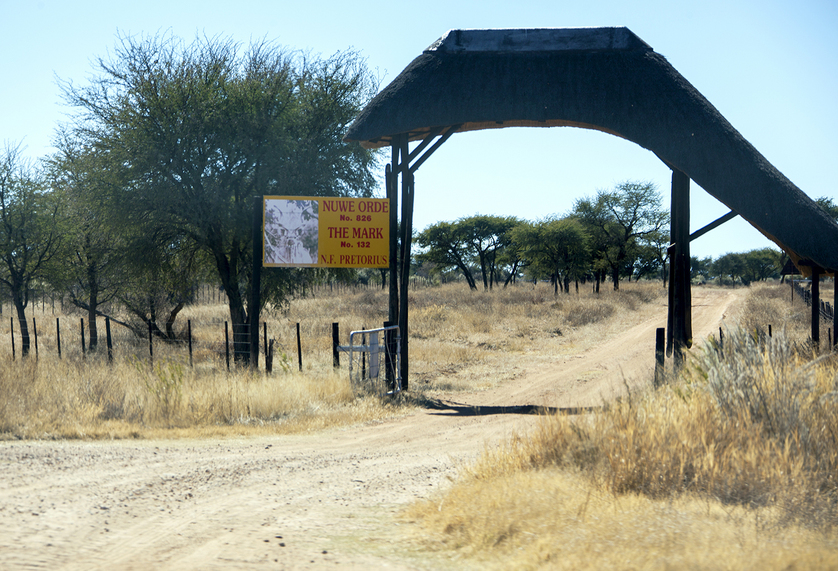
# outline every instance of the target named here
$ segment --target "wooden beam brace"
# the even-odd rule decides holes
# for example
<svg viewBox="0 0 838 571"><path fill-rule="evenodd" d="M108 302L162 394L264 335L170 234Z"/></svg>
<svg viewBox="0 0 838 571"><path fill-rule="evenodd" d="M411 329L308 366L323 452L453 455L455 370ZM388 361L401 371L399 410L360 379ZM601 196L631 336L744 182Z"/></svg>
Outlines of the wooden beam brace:
<svg viewBox="0 0 838 571"><path fill-rule="evenodd" d="M410 152L407 161L408 165L412 161L443 131L444 127L439 127L432 130L414 150Z"/></svg>
<svg viewBox="0 0 838 571"><path fill-rule="evenodd" d="M689 238L690 242L702 236L712 230L716 228L738 216L738 213L732 211L700 229L690 234Z"/></svg>
<svg viewBox="0 0 838 571"><path fill-rule="evenodd" d="M430 156L436 150L454 134L461 125L460 124L449 127L447 131L420 157L416 161L413 165L409 167L410 172L414 173Z"/></svg>

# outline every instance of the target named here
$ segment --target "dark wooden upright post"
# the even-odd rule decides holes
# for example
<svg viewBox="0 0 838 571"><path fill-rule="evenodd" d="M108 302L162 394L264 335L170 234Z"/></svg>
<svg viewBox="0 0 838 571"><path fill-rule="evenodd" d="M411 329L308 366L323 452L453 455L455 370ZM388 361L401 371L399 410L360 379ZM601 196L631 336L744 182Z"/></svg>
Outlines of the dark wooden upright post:
<svg viewBox="0 0 838 571"><path fill-rule="evenodd" d="M398 198L397 185L399 169L400 137L394 137L392 144L392 163L386 167L385 172L387 197L389 200L390 228L389 241L389 304L388 323L398 323L399 311L399 304L398 253ZM395 376L392 367L388 367L385 372L386 380L389 386L394 386Z"/></svg>
<svg viewBox="0 0 838 571"><path fill-rule="evenodd" d="M385 171L386 176L387 196L389 200L390 215L389 274L389 319L393 324L398 322L399 303L398 256L398 199L397 184L399 169L399 151L398 140L394 140L392 147L392 161L389 169Z"/></svg>
<svg viewBox="0 0 838 571"><path fill-rule="evenodd" d="M665 332L664 328L656 328L656 339L655 358L656 362L654 376L654 383L655 389L663 385L665 368Z"/></svg>
<svg viewBox="0 0 838 571"><path fill-rule="evenodd" d="M302 357L301 348L300 325L298 321L296 324L296 338L297 342L298 362L299 371L302 372L303 370Z"/></svg>
<svg viewBox="0 0 838 571"><path fill-rule="evenodd" d="M838 270L833 274L835 277L834 281L833 308L833 325L832 330L836 333L833 337L833 348L838 344Z"/></svg>
<svg viewBox="0 0 838 571"><path fill-rule="evenodd" d="M692 345L691 308L689 227L690 221L690 179L686 174L673 168L671 193L670 252L670 273L667 342L667 356L674 353L676 367L681 366L684 350Z"/></svg>
<svg viewBox="0 0 838 571"><path fill-rule="evenodd" d="M407 159L409 155L407 136L401 138L402 144L401 155L404 162L402 172L402 209L401 222L402 226L401 241L402 239L400 260L401 272L401 283L400 287L401 293L399 314L400 350L400 364L401 390L408 390L409 361L408 352L408 292L410 266L414 188L414 175L408 168Z"/></svg>
<svg viewBox="0 0 838 571"><path fill-rule="evenodd" d="M193 366L193 352L192 335L191 320L187 320L188 349L189 359L189 365L191 369Z"/></svg>
<svg viewBox="0 0 838 571"><path fill-rule="evenodd" d="M339 323L333 322L332 325L332 343L333 365L334 368L340 368L339 339Z"/></svg>
<svg viewBox="0 0 838 571"><path fill-rule="evenodd" d="M106 323L105 321L106 329L106 342L108 361L111 364L113 360L113 351L111 331L110 322L110 318L106 316Z"/></svg>

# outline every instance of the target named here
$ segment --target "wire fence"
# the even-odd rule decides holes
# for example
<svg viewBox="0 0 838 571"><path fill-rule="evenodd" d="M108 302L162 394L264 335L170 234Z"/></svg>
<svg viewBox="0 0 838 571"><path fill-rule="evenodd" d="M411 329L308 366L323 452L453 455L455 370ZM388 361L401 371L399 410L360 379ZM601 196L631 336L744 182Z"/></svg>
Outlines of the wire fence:
<svg viewBox="0 0 838 571"><path fill-rule="evenodd" d="M812 305L812 294L811 290L802 287L798 280L792 280L791 284L795 294L810 308ZM821 318L825 320L829 323L832 323L834 318L834 308L830 303L823 300L819 300L819 311Z"/></svg>

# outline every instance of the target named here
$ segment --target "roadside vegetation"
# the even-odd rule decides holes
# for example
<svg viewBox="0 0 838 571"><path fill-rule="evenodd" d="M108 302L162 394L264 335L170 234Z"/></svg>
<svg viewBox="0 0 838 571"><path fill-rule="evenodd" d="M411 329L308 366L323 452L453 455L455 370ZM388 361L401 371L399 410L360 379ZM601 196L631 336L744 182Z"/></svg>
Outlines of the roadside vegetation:
<svg viewBox="0 0 838 571"><path fill-rule="evenodd" d="M711 339L693 351L683 372L658 391L638 392L606 405L601 412L579 416L544 416L531 434L519 435L464 467L458 480L443 495L408 508L404 518L417 522L423 548L445 551L490 568L557 568L561 569L648 568L810 569L838 567L838 361L830 351L815 352L807 341L806 310L790 305L787 286L755 285L739 316L739 326L726 329L723 344Z"/></svg>
<svg viewBox="0 0 838 571"><path fill-rule="evenodd" d="M89 438L188 437L258 433L290 433L372 421L406 413L423 400L444 393L485 389L519 375L525 362L532 364L565 352L577 352L660 309L665 293L658 283L644 283L595 294L587 288L578 295L555 298L548 284L523 284L489 293L473 292L457 283L411 290L411 390L396 401L365 393L350 385L345 354L341 370L332 368L331 322L341 324L341 342L346 344L349 331L377 327L386 319L387 292L373 288L331 292L327 287L291 301L287 309L268 314L269 335L276 340L273 373L234 367L227 373L221 332L196 328L195 368L190 368L184 346L156 342L152 367L146 340L127 333L116 340L113 364L109 364L103 342L84 356L68 332L64 334L62 359L57 358L55 332L41 332L39 354L12 359L9 336L0 337L0 434L4 438ZM188 305L183 310L184 319L206 322L225 320L226 308L221 303ZM296 325L300 322L304 370L299 372L296 349Z"/></svg>

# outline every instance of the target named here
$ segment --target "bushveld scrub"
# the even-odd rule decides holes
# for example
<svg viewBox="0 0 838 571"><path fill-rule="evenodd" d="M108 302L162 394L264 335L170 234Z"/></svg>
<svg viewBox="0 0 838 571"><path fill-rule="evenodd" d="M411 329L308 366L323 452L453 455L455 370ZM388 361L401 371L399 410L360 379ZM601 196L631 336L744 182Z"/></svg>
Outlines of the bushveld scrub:
<svg viewBox="0 0 838 571"><path fill-rule="evenodd" d="M815 568L838 567L838 359L831 352L816 356L808 344L793 341L809 323L790 323L784 328L777 313L752 311L754 307L771 303L779 290L775 287L756 287L744 310L749 327L726 330L723 346L712 340L693 353L680 377L656 392L629 395L588 417L545 416L531 435L517 437L499 448L486 450L476 462L463 468L462 476L445 497L413 506L406 514L431 532L430 544L487 559L502 557L501 567L601 568L605 567L700 568ZM774 338L767 338L765 317L773 321Z"/></svg>
<svg viewBox="0 0 838 571"><path fill-rule="evenodd" d="M526 353L529 361L581 347L620 325L627 312L659 301L664 290L657 284L626 284L620 292L607 291L595 296L586 286L582 293L555 297L545 284L523 284L489 292L472 292L462 283L409 291L411 310L411 388L408 398L390 401L355 393L349 383L345 354L342 358L343 369L332 369L331 322L341 323L341 343L347 343L350 330L379 327L387 317L387 290L345 288L341 293L319 288L304 298L294 299L286 312L267 310L268 336L277 342L272 375L241 370L226 371L223 334L227 308L218 302L187 306L178 318L183 330L187 319L193 320L194 368L189 367L185 345L154 341L154 363L150 362L147 342L114 325L114 364L107 363L101 324L99 348L82 358L77 332L68 323L77 323L78 316L62 316L62 359L58 359L51 307L41 306L35 313L40 329L40 356L12 359L8 335L0 340L0 435L6 438L87 438L212 435L263 432L295 432L398 415L411 411L412 395L455 390L476 390L515 376L519 368L514 357ZM303 372L298 371L296 351L296 322L300 323L303 352Z"/></svg>

